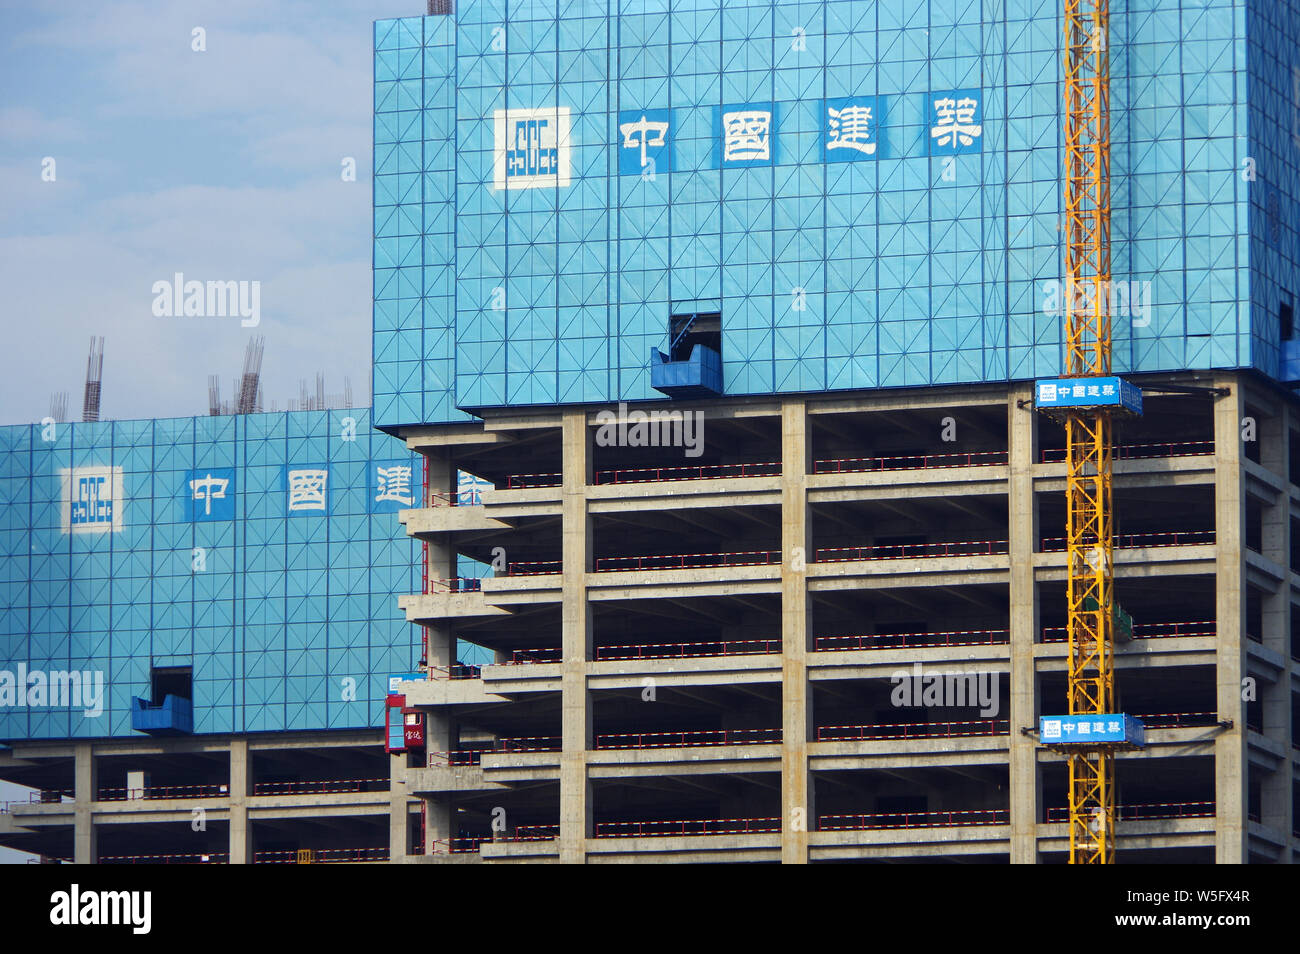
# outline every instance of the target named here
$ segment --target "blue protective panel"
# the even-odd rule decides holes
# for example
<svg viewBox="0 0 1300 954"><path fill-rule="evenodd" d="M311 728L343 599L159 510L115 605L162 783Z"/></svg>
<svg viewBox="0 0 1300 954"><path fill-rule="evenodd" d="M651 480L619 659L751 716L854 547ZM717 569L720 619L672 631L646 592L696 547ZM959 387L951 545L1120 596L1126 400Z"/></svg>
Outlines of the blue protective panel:
<svg viewBox="0 0 1300 954"><path fill-rule="evenodd" d="M417 458L388 436L371 429L368 409L0 427L0 739L130 736L136 719L155 732L173 717L161 710L133 711L132 697L149 698L151 667L191 667L195 734L370 727L381 725L388 672L411 665L419 655L419 635L398 606L398 596L420 590L419 551L392 512L420 491ZM80 675L81 694L9 701L4 682L19 671ZM308 481L291 494L289 475L308 470Z"/></svg>
<svg viewBox="0 0 1300 954"><path fill-rule="evenodd" d="M1056 0L751 0L691 0L598 4L567 0L462 0L456 14L375 22L374 408L378 427L466 420L466 410L524 405L659 399L647 355L668 348L668 326L678 302L714 301L721 316L722 393L737 395L1027 380L1063 373L1061 4ZM1111 149L1114 373L1252 367L1275 377L1283 372L1278 310L1300 293L1295 218L1300 118L1297 0L1132 0L1111 9Z"/></svg>

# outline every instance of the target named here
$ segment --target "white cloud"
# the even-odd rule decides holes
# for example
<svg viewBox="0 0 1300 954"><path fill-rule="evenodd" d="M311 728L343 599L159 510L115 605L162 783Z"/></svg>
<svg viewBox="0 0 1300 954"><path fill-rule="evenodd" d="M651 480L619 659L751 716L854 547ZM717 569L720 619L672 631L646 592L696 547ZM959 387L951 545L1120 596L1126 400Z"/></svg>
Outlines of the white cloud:
<svg viewBox="0 0 1300 954"><path fill-rule="evenodd" d="M19 106L7 106L0 109L0 126L8 140L26 145L35 144L39 148L51 148L59 144L84 138L84 129L77 123L69 119L44 115L35 109Z"/></svg>
<svg viewBox="0 0 1300 954"><path fill-rule="evenodd" d="M267 337L266 397L296 395L297 379L324 370L329 390L341 390L343 374L352 377L356 399L365 404L365 394L355 385L369 374L369 261L355 235L368 214L368 190L361 184L325 180L288 189L189 187L107 199L87 205L81 228L74 232L0 238L0 259L6 279L6 348L0 355L0 401L6 424L34 420L46 412L50 391L81 389L86 345L92 333L106 336L104 407L106 417L142 417L200 413L205 409L207 373L219 373L224 380L238 372L246 339L255 332ZM229 318L156 318L151 314L154 281L170 281L177 271L190 280L261 281L261 326L252 330Z"/></svg>
<svg viewBox="0 0 1300 954"><path fill-rule="evenodd" d="M297 380L325 371L327 391L342 391L344 374L352 379L354 401L368 403L370 339L370 17L392 13L359 11L349 4L336 11L315 3L203 2L183 5L139 0L112 4L74 2L46 10L43 24L11 34L10 45L38 50L71 76L85 74L74 103L37 83L17 91L0 115L7 135L0 167L0 278L7 292L0 309L7 347L0 354L0 423L28 422L45 415L51 391L71 391L70 412L79 412L88 338L105 335L104 415L140 418L205 412L207 374L218 373L228 393L250 333L267 336L263 393L281 404L297 393ZM158 319L151 316L152 284L177 272L198 280L256 280L262 283L262 326L244 329L236 319ZM48 141L59 163L57 183L40 182L40 158ZM340 181L342 157L355 157L359 182ZM192 27L206 28L207 53L190 51Z"/></svg>

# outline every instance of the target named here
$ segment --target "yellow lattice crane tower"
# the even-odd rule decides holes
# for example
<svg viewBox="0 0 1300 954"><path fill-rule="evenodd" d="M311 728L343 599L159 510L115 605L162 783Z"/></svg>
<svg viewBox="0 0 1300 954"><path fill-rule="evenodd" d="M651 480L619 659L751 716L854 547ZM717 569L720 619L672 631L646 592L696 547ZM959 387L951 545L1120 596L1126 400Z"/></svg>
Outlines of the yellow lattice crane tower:
<svg viewBox="0 0 1300 954"><path fill-rule="evenodd" d="M1062 379L1037 384L1038 409L1056 409L1065 428L1067 449L1067 509L1068 717L1042 717L1039 739L1067 755L1069 770L1070 863L1113 863L1116 816L1114 750L1143 742L1141 723L1116 712L1113 669L1116 611L1113 590L1112 419L1118 413L1141 413L1141 392L1111 374L1110 168L1108 0L1064 0L1064 144L1066 365Z"/></svg>
<svg viewBox="0 0 1300 954"><path fill-rule="evenodd" d="M1110 161L1108 0L1065 0L1065 137L1066 377L1109 376L1111 368L1110 286ZM1067 598L1069 653L1069 710L1070 714L1113 713L1113 587L1112 424L1109 409L1071 411L1065 418L1067 453ZM1071 863L1112 863L1115 813L1114 758L1109 747L1074 750L1069 757L1069 798ZM1092 283L1094 294L1074 294Z"/></svg>

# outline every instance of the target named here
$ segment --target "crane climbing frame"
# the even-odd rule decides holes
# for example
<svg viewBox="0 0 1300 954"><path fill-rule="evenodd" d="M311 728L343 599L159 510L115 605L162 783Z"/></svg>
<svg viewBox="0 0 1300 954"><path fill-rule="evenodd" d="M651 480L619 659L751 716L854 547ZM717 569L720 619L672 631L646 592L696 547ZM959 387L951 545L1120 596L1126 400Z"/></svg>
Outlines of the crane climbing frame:
<svg viewBox="0 0 1300 954"><path fill-rule="evenodd" d="M1111 217L1109 90L1109 0L1064 0L1064 178L1066 285L1066 379L1111 375L1111 266L1110 243ZM1115 713L1113 654L1114 644L1112 442L1112 408L1096 407L1070 410L1064 416L1067 451L1067 524L1068 702L1070 715ZM1106 863L1114 862L1115 784L1114 748L1106 744L1072 748L1068 753L1070 863Z"/></svg>

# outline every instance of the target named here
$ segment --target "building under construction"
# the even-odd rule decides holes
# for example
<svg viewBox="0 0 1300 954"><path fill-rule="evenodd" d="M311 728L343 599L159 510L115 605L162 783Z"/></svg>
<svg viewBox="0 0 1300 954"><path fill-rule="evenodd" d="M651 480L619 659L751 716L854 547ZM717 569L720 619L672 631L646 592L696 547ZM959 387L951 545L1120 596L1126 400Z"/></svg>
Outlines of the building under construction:
<svg viewBox="0 0 1300 954"><path fill-rule="evenodd" d="M375 422L426 457L425 506L402 516L427 556L424 588L402 604L425 631L427 669L390 695L390 738L423 821L422 860L1292 862L1298 845L1294 596L1293 496L1300 493L1294 326L1297 148L1289 90L1300 20L1293 2L1208 2L1189 9L1065 0L666 4L622 8L528 0L377 22L375 32ZM494 665L457 666L458 639L493 650ZM461 474L491 487L465 499Z"/></svg>
<svg viewBox="0 0 1300 954"><path fill-rule="evenodd" d="M429 543L428 592L404 601L408 617L427 626L431 679L402 685L402 705L427 719L427 749L407 754L406 789L425 800L431 855L534 860L876 860L1063 861L1068 853L1066 764L1036 738L1039 714L1065 711L1067 686L1064 432L1034 414L1030 385L701 402L708 451L695 461L653 450L599 446L600 423L591 409L529 410L410 435L429 462L428 508L404 515L408 531ZM1117 588L1134 625L1115 653L1120 702L1146 725L1146 747L1118 757L1118 857L1125 862L1291 861L1294 852L1293 663L1291 513L1299 438L1289 397L1245 374L1141 376L1147 412L1119 432L1115 468ZM911 681L919 674L983 674L992 687L986 699L931 697ZM490 561L498 548L510 557L506 575L483 580L455 579L454 554ZM495 649L497 665L453 666L453 636ZM497 486L466 506L449 475L468 467ZM1254 419L1259 440L1241 444L1241 419Z"/></svg>
<svg viewBox="0 0 1300 954"><path fill-rule="evenodd" d="M0 783L0 844L37 860L85 863L293 863L299 860L369 862L388 859L391 769L381 730L389 673L410 669L418 644L396 601L418 585L417 549L402 531L396 513L418 501L419 471L410 453L370 426L368 409L340 408L318 374L314 397L302 384L301 406L279 414L261 412L262 338L250 341L234 404L222 404L215 379L210 379L209 416L129 421L100 421L103 338L92 339L82 423L65 424L67 393L53 396L50 417L33 426L0 427L0 494L6 520L0 534Z"/></svg>
<svg viewBox="0 0 1300 954"><path fill-rule="evenodd" d="M426 15L374 23L373 409L323 412L323 383L286 414L226 413L259 408L255 341L232 409L213 386L210 417L1 432L6 510L5 547L3 669L106 671L106 722L72 706L0 708L0 777L36 791L0 814L0 843L75 861L646 861L1292 862L1300 845L1300 604L1300 353L1293 315L1299 285L1296 0L1212 0L1190 5L1079 0L842 0L609 4L572 0L436 0ZM194 570L199 548L218 572Z"/></svg>

